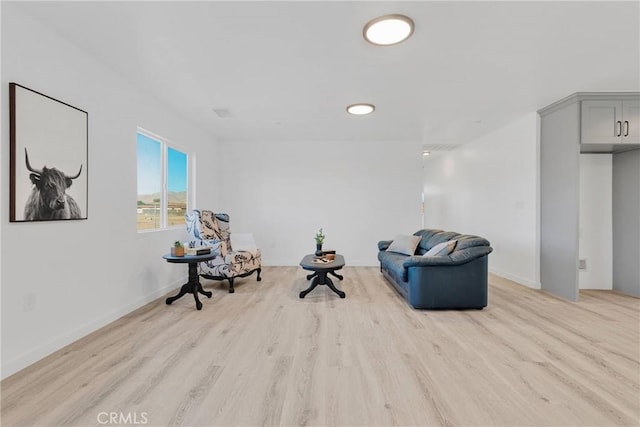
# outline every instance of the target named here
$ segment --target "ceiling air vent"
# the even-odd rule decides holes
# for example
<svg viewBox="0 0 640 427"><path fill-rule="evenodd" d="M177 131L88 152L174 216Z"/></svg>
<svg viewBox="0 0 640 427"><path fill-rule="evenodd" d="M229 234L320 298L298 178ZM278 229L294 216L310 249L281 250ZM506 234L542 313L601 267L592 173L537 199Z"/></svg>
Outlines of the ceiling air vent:
<svg viewBox="0 0 640 427"><path fill-rule="evenodd" d="M229 111L229 110L222 108L213 108L213 110L218 117L224 119L232 118L232 114Z"/></svg>
<svg viewBox="0 0 640 427"><path fill-rule="evenodd" d="M458 145L454 144L424 144L423 147L423 151L431 152L436 151L451 151L458 147Z"/></svg>

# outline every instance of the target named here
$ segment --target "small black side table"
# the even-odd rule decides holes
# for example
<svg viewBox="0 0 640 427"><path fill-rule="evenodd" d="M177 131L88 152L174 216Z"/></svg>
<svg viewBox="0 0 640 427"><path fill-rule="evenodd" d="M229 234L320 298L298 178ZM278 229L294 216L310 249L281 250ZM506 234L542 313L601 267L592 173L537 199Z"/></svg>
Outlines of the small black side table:
<svg viewBox="0 0 640 427"><path fill-rule="evenodd" d="M188 278L188 282L182 286L178 294L174 296L167 298L165 302L169 305L176 300L188 293L190 293L194 295L197 310L201 310L202 304L198 298L198 292L210 298L211 298L213 292L204 291L200 282L199 283L198 268L198 263L216 258L216 253L212 252L213 253L202 255L186 255L182 257L178 257L167 254L162 257L170 263L188 263L189 269Z"/></svg>
<svg viewBox="0 0 640 427"><path fill-rule="evenodd" d="M345 298L346 294L335 287L331 279L326 276L330 273L342 280L344 277L334 272L345 266L345 261L342 255L336 254L334 260L326 263L320 262L316 262L317 258L313 255L307 255L301 260L300 265L305 270L313 271L314 273L307 276L307 280L312 279L310 286L306 289L300 292L299 297L303 298L317 286L320 285L326 285L341 298Z"/></svg>

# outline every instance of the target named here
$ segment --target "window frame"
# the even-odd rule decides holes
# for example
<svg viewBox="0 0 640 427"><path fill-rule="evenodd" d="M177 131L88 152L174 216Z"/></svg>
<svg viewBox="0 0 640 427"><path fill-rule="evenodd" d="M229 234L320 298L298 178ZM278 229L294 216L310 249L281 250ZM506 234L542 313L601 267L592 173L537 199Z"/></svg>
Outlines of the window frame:
<svg viewBox="0 0 640 427"><path fill-rule="evenodd" d="M191 171L192 169L193 156L183 147L157 134L137 126L136 139L136 149L137 151L137 140L138 134L142 135L159 143L160 145L161 178L160 203L160 216L159 227L153 228L139 229L136 216L136 229L138 233L145 233L178 229L184 227L184 224L168 225L168 149L170 148L184 154L186 157L186 211L189 211L193 205L191 189L194 185ZM139 174L137 163L138 159L136 152L136 178ZM136 187L136 199L139 197L138 190Z"/></svg>

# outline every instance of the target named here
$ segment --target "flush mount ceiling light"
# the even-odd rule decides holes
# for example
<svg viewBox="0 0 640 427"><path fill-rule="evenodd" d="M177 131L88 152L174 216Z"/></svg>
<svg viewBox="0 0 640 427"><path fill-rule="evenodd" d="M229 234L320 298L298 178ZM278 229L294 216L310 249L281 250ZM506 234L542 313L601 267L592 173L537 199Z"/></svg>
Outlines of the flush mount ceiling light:
<svg viewBox="0 0 640 427"><path fill-rule="evenodd" d="M375 45L387 46L397 44L405 40L411 36L414 30L414 23L412 19L406 16L398 14L390 14L373 19L366 24L363 31L364 39Z"/></svg>
<svg viewBox="0 0 640 427"><path fill-rule="evenodd" d="M375 106L371 104L361 103L357 103L359 104L355 104L349 105L346 109L346 110L349 114L358 115L364 115L372 113L375 109Z"/></svg>

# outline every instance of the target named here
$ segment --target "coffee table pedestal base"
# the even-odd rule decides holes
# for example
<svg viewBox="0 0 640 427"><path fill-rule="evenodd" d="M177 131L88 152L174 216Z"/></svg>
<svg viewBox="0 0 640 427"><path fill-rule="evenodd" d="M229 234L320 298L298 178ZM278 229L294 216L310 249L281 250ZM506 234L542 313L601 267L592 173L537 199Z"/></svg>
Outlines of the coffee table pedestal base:
<svg viewBox="0 0 640 427"><path fill-rule="evenodd" d="M346 294L342 291L336 288L333 283L331 279L327 277L327 271L319 271L314 273L310 286L305 290L300 292L299 297L303 298L317 286L320 285L326 285L341 298L345 298ZM335 276L338 277L338 275Z"/></svg>
<svg viewBox="0 0 640 427"><path fill-rule="evenodd" d="M174 296L167 298L165 302L169 305L186 294L190 293L194 295L197 310L202 310L202 304L199 300L198 293L201 293L211 299L212 292L204 291L198 277L197 266L197 262L190 263L189 264L189 269L188 282L182 286L178 294Z"/></svg>

